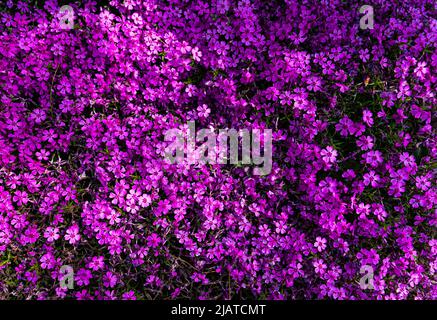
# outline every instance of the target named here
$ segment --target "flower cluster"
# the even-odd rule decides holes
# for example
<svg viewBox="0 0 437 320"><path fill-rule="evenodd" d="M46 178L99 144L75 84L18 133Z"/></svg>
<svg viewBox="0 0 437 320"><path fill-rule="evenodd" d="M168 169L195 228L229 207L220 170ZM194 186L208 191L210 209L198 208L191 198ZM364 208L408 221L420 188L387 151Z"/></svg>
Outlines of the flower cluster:
<svg viewBox="0 0 437 320"><path fill-rule="evenodd" d="M436 176L437 137L432 116L435 105L437 23L433 0L384 1L298 0L271 1L253 0L171 1L149 0L111 0L106 5L84 0L68 3L74 11L73 28L63 28L61 6L66 3L4 0L0 13L0 298L59 299L151 299L164 298L219 299L437 299L437 199ZM182 126L192 120L204 128L273 129L273 161L270 175L254 175L251 167L234 165L192 165L185 163L170 164L164 161L164 131ZM360 5L373 5L375 22L372 29L360 29ZM63 265L74 270L74 288L61 287ZM372 286L360 286L363 268L371 271Z"/></svg>

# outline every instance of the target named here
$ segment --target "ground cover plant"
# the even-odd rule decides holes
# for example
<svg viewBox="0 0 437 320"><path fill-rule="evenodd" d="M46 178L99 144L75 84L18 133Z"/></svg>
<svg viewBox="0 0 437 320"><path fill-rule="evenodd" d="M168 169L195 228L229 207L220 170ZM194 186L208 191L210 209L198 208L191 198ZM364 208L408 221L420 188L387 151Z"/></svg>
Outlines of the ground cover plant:
<svg viewBox="0 0 437 320"><path fill-rule="evenodd" d="M435 97L437 57L435 50L437 34L436 5L433 0L377 1L303 0L274 1L224 0L201 1L115 0L105 2L81 1L2 1L0 5L0 299L437 299L437 219ZM186 125L191 120L202 128L273 129L272 169L268 175L253 175L253 165L215 165L170 164L164 161L166 130ZM360 27L363 5L372 6L374 22L370 28ZM73 274L73 286L62 285L66 271ZM71 11L59 10L65 4Z"/></svg>

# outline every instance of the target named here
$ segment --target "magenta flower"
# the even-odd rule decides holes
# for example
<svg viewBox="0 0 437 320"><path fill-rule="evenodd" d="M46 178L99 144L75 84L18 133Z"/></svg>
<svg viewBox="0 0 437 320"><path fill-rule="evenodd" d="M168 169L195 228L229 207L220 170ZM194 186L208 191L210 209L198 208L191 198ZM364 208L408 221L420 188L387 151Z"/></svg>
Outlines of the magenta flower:
<svg viewBox="0 0 437 320"><path fill-rule="evenodd" d="M377 166L383 162L382 153L379 151L375 150L375 151L372 150L364 154L363 155L364 160L365 158L366 163L372 166L372 167L376 167Z"/></svg>
<svg viewBox="0 0 437 320"><path fill-rule="evenodd" d="M13 196L13 201L17 203L18 206L21 206L27 204L29 200L28 198L28 194L24 191L19 191L18 189L15 193L14 198Z"/></svg>
<svg viewBox="0 0 437 320"><path fill-rule="evenodd" d="M67 229L66 234L64 237L70 244L74 244L78 243L81 238L81 237L79 233L79 229L77 225L74 225Z"/></svg>
<svg viewBox="0 0 437 320"><path fill-rule="evenodd" d="M313 265L315 270L317 274L322 275L324 274L327 266L324 264L322 259L318 259L318 260L313 261Z"/></svg>
<svg viewBox="0 0 437 320"><path fill-rule="evenodd" d="M148 245L153 248L154 248L158 247L162 240L161 239L156 233L154 233L147 237Z"/></svg>
<svg viewBox="0 0 437 320"><path fill-rule="evenodd" d="M44 233L44 237L46 238L48 242L53 242L60 238L59 231L59 229L55 227L47 227Z"/></svg>
<svg viewBox="0 0 437 320"><path fill-rule="evenodd" d="M326 239L321 237L317 237L316 240L315 244L314 242L314 247L320 252L322 252L326 247L327 240Z"/></svg>
<svg viewBox="0 0 437 320"><path fill-rule="evenodd" d="M337 151L330 146L326 147L328 148L322 150L320 153L322 157L323 160L326 164L335 163L337 155Z"/></svg>
<svg viewBox="0 0 437 320"><path fill-rule="evenodd" d="M77 282L77 284L81 286L85 286L89 284L90 283L90 279L92 279L92 275L90 271L86 269L82 268L78 270L76 276L75 274L75 279Z"/></svg>
<svg viewBox="0 0 437 320"><path fill-rule="evenodd" d="M75 18L66 24L55 0L41 2L7 0L0 11L0 298L35 299L238 299L418 299L435 300L437 205L435 161L437 142L434 117L437 58L432 0L415 0L395 7L390 1L379 1L374 10L374 29L360 30L360 4L353 1L287 1L287 6L274 1L158 1L110 0L105 6L95 1L68 1ZM196 139L203 130L241 129L237 144L238 154L235 162L198 164L202 142ZM175 150L178 161L167 161L167 134L178 129L186 133L193 129L194 142L184 136L183 150ZM264 138L258 151L252 133L272 130L271 162ZM61 268L73 268L74 289L60 287ZM362 289L360 278L371 266L374 289ZM234 159L232 136L223 153ZM271 167L267 175L254 174L262 167ZM250 150L242 156L248 142Z"/></svg>
<svg viewBox="0 0 437 320"><path fill-rule="evenodd" d="M369 110L364 110L363 113L363 122L367 124L370 128L374 123L374 121L372 117L373 115L371 111Z"/></svg>
<svg viewBox="0 0 437 320"><path fill-rule="evenodd" d="M357 141L357 145L364 151L372 149L374 145L373 138L369 136L366 136L362 135Z"/></svg>
<svg viewBox="0 0 437 320"><path fill-rule="evenodd" d="M106 272L103 278L103 285L106 287L112 288L115 287L118 281L118 280L117 276L109 271L107 272Z"/></svg>
<svg viewBox="0 0 437 320"><path fill-rule="evenodd" d="M104 266L104 257L102 256L98 256L100 257L92 257L91 261L88 263L87 267L95 271L97 271L103 268Z"/></svg>
<svg viewBox="0 0 437 320"><path fill-rule="evenodd" d="M376 171L371 170L370 172L363 175L364 180L364 184L367 186L370 185L373 187L378 187L378 184L380 180L380 176L379 175L374 172Z"/></svg>

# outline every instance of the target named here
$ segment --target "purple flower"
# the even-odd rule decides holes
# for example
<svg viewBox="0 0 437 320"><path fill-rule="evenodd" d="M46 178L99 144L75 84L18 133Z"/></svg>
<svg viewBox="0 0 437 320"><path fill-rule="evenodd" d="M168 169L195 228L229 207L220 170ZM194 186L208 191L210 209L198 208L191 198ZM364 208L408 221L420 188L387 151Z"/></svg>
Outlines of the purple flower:
<svg viewBox="0 0 437 320"><path fill-rule="evenodd" d="M317 237L316 240L315 244L314 242L314 247L320 252L322 252L326 247L327 240L326 239L321 237Z"/></svg>
<svg viewBox="0 0 437 320"><path fill-rule="evenodd" d="M21 191L17 190L15 193L14 198L13 196L13 201L17 203L18 206L25 205L29 200L27 195L28 195L25 191Z"/></svg>
<svg viewBox="0 0 437 320"><path fill-rule="evenodd" d="M45 239L46 238L48 242L53 242L60 238L59 231L59 229L55 227L49 227L45 230L44 235Z"/></svg>
<svg viewBox="0 0 437 320"><path fill-rule="evenodd" d="M335 163L337 155L337 151L330 146L326 147L328 148L322 150L320 153L322 157L323 160L326 164Z"/></svg>
<svg viewBox="0 0 437 320"><path fill-rule="evenodd" d="M115 287L118 281L118 279L116 275L109 271L107 272L106 272L103 278L103 285L106 287L112 288Z"/></svg>
<svg viewBox="0 0 437 320"><path fill-rule="evenodd" d="M67 229L66 234L64 238L71 244L75 244L78 243L81 238L80 234L79 233L79 229L77 225L74 225Z"/></svg>
<svg viewBox="0 0 437 320"><path fill-rule="evenodd" d="M352 1L287 1L286 7L273 1L157 1L111 0L105 7L94 1L70 1L75 16L73 29L64 29L58 3L52 0L37 8L32 1L7 0L0 13L0 251L1 292L23 299L231 299L235 297L273 299L437 299L435 276L437 205L434 160L437 150L434 116L437 58L435 54L435 28L430 0L409 1L405 7L379 0L374 30L359 30L359 4ZM237 163L203 164L192 163L192 150L207 142L184 140L183 163L166 161L166 135L172 128L187 132L195 120L195 134L206 128L217 133L225 128L252 132L272 129L272 157L270 175L256 176L257 161L268 155L263 141L257 158L255 140L238 137L238 152L243 151L243 142L250 145L249 155L237 157ZM73 267L75 284L73 290L59 287L60 270L65 264ZM360 288L361 268L372 267L374 290ZM226 156L234 158L231 138Z"/></svg>

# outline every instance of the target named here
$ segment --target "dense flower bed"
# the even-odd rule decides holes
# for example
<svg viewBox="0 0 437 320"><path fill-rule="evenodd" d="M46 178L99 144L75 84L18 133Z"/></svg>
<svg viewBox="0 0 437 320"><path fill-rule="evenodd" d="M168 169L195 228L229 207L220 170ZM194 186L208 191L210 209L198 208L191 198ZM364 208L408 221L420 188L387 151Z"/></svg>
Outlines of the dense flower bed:
<svg viewBox="0 0 437 320"><path fill-rule="evenodd" d="M0 8L0 298L150 299L165 298L219 299L238 298L275 299L437 299L437 215L436 164L437 142L432 115L435 106L437 21L434 0L356 2L335 0L270 1L226 0L203 1L113 0L104 5L85 1L37 4L5 0ZM270 175L253 176L251 166L167 164L163 159L165 131L193 120L203 128L273 129L273 167ZM360 5L374 6L374 29L360 30ZM59 6L68 3L74 10L74 29L61 28ZM74 271L74 289L60 287L61 266L71 266ZM362 269L373 271L373 288L361 288Z"/></svg>

